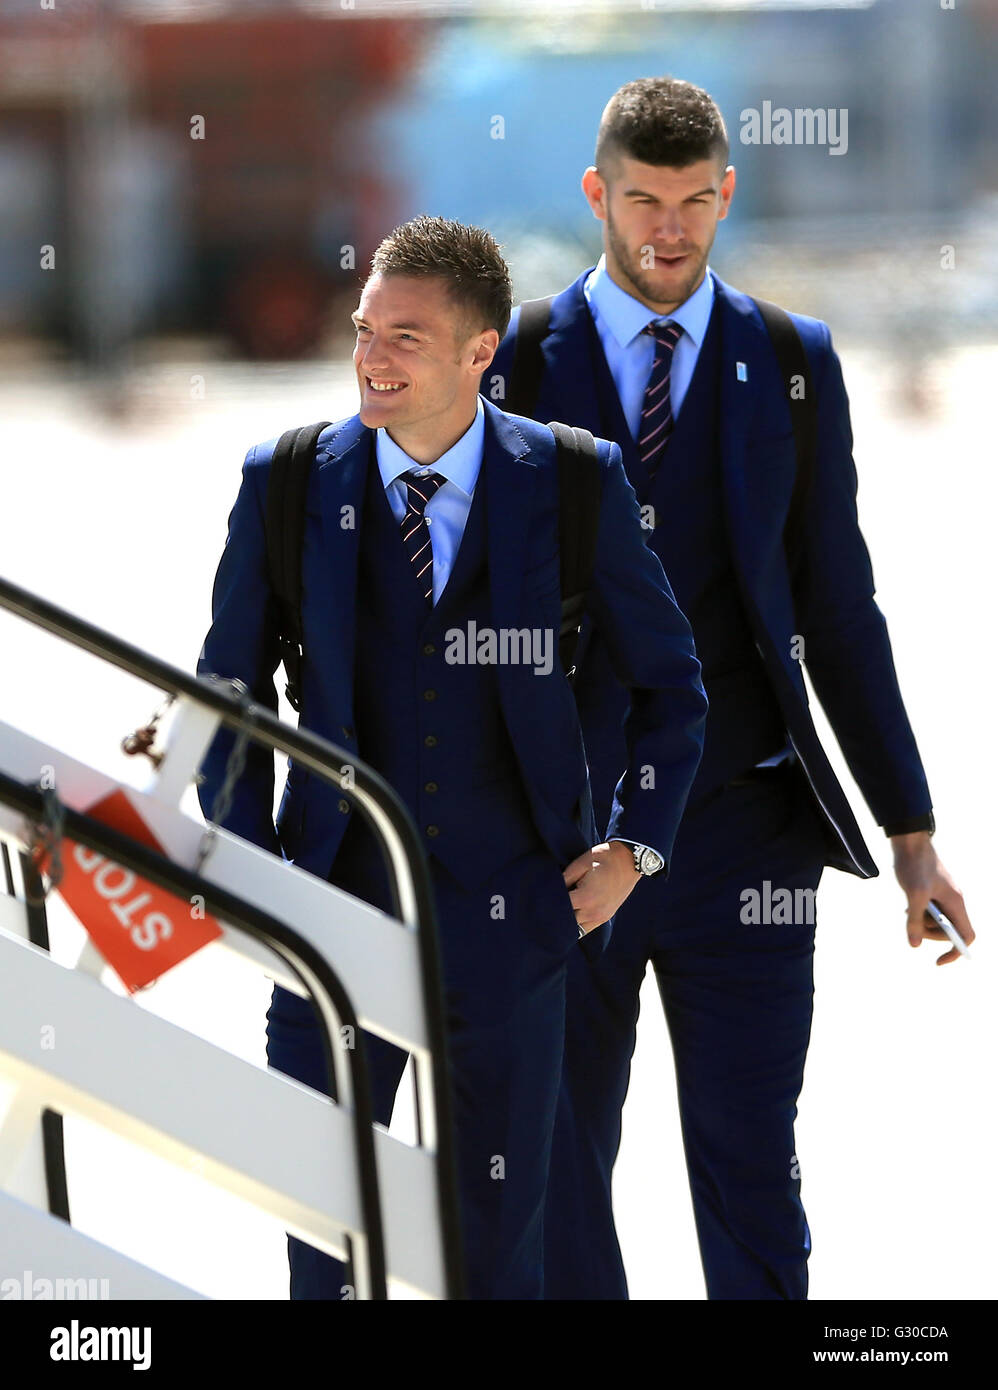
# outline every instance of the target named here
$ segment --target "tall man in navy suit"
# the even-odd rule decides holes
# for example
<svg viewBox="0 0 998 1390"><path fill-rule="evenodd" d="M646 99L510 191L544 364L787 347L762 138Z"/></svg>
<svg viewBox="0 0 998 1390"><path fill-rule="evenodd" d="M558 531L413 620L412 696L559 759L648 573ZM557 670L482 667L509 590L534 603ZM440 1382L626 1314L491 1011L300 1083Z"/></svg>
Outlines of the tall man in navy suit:
<svg viewBox="0 0 998 1390"><path fill-rule="evenodd" d="M556 650L560 622L558 469L552 432L482 401L478 387L510 319L511 289L507 267L487 232L423 216L395 230L379 247L354 316L360 412L322 432L308 490L303 567L303 725L360 755L396 788L424 835L437 898L453 1083L460 1204L470 1297L539 1299L542 1295L542 1215L562 1059L566 968L582 934L606 924L643 875L666 877L675 834L701 752L706 704L690 631L655 555L645 545L637 504L615 444L598 441L602 494L596 560L586 610L631 701L624 737L629 765L617 788L604 842L596 836L579 720ZM381 855L371 835L333 788L293 767L274 827L272 755L256 749L238 783L226 827L388 911L391 905ZM265 561L263 516L273 440L249 449L213 591L212 624L197 669L244 680L257 701L277 710L272 676L279 659ZM267 1020L270 1064L317 1089L325 1086L319 1036L309 1004L277 986ZM343 1268L338 1262L291 1238L292 1298L342 1298ZM398 1048L370 1039L376 1119L387 1124L406 1057ZM208 812L223 775L233 735L221 731L209 750L198 795ZM471 637L490 629L503 656L499 665Z"/></svg>
<svg viewBox="0 0 998 1390"><path fill-rule="evenodd" d="M974 938L961 896L935 855L930 795L898 685L857 514L848 402L826 324L794 314L817 392L818 455L798 538L800 559L792 573L783 534L795 478L795 449L784 381L760 314L751 300L721 281L706 264L718 222L726 216L735 185L723 120L710 96L688 83L664 77L627 83L606 106L582 189L603 228L603 256L551 303L535 417L581 425L617 442L642 509L648 538L693 629L709 703L704 753L675 845L673 873L651 881L622 908L605 953L570 959L565 1069L546 1210L546 1298L626 1298L627 1292L609 1197L645 968L653 962L671 1035L686 1157L708 1297L720 1299L804 1299L810 1238L802 1204L793 1127L812 1015L813 900L825 864L868 878L878 872L812 725L800 663L803 659L856 780L892 843L896 875L907 897L909 942L944 938L923 916L935 898L968 942ZM614 786L627 760L623 734L629 695L614 677L601 634L593 632L577 685L598 824L607 824ZM519 308L482 386L499 399L511 383Z"/></svg>

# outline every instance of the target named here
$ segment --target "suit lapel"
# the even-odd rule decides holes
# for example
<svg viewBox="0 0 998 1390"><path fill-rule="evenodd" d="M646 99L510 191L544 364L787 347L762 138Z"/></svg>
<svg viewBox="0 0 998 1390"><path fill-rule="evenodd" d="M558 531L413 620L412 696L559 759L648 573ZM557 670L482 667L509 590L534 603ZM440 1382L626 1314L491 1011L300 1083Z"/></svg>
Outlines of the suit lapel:
<svg viewBox="0 0 998 1390"><path fill-rule="evenodd" d="M548 334L542 348L545 365L544 384L539 395L537 419L558 419L563 412L557 402L568 390L573 393L572 418L562 423L584 427L596 436L617 440L622 450L625 467L629 474L638 458L584 293L583 287L591 267L553 300ZM596 390L586 391L584 383L592 383ZM557 384L557 393L547 386Z"/></svg>
<svg viewBox="0 0 998 1390"><path fill-rule="evenodd" d="M759 397L759 382L752 378L762 376L767 340L762 323L755 317L751 300L716 280L717 307L721 312L721 364L719 400L721 469L725 516L735 567L744 591L754 599L760 568L759 544L773 529L765 514L772 500L764 477L755 477L748 466L746 443L752 432L752 424Z"/></svg>
<svg viewBox="0 0 998 1390"><path fill-rule="evenodd" d="M511 417L506 416L489 402L485 402L486 424L482 467L486 485L486 538L489 573L490 601L493 627L519 628L526 548L536 477L536 465L529 459L530 447ZM500 665L500 673L509 669Z"/></svg>
<svg viewBox="0 0 998 1390"><path fill-rule="evenodd" d="M317 451L318 471L318 493L322 533L322 552L327 568L325 576L329 596L325 648L332 658L330 675L342 707L352 710L354 661L356 633L356 594L360 531L367 473L374 456L374 435L355 415L334 432L326 442L321 435Z"/></svg>
<svg viewBox="0 0 998 1390"><path fill-rule="evenodd" d="M598 331L588 307L584 304L585 323L589 336L593 378L595 382L600 414L600 426L595 432L599 436L617 441L621 449L624 468L629 478L645 481L647 475L638 450L637 444L632 435L622 408L615 381L608 365Z"/></svg>

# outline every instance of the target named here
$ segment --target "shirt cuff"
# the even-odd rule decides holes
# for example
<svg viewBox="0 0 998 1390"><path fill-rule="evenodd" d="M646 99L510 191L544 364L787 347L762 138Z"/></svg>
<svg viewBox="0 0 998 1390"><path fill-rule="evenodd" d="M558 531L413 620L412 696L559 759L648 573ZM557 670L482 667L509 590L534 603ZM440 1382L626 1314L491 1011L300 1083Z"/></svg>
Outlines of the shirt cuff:
<svg viewBox="0 0 998 1390"><path fill-rule="evenodd" d="M619 842L626 844L634 848L642 849L650 849L662 859L664 864L664 857L654 847L619 836L615 836L609 838L608 843Z"/></svg>

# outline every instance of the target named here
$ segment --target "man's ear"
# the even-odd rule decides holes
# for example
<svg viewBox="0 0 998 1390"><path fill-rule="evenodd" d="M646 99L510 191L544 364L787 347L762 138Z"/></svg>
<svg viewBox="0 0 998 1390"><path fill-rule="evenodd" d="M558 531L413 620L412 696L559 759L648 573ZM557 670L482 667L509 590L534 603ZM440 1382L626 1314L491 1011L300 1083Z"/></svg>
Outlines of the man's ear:
<svg viewBox="0 0 998 1390"><path fill-rule="evenodd" d="M595 166L589 166L582 175L581 186L585 197L595 217L599 220L605 220L606 210L607 185L603 177Z"/></svg>
<svg viewBox="0 0 998 1390"><path fill-rule="evenodd" d="M728 214L732 197L734 193L736 178L734 165L728 165L724 172L720 188L720 194L721 206L718 213L718 220L723 220Z"/></svg>
<svg viewBox="0 0 998 1390"><path fill-rule="evenodd" d="M474 373L482 373L486 370L493 360L499 345L500 337L497 330L493 329L483 330L479 337L471 367Z"/></svg>

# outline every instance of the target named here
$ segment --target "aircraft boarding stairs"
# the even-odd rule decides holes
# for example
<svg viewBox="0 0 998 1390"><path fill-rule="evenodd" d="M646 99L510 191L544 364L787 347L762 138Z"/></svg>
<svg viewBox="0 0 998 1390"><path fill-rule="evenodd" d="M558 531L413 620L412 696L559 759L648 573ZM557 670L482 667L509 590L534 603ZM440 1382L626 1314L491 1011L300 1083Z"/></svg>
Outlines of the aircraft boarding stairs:
<svg viewBox="0 0 998 1390"><path fill-rule="evenodd" d="M78 1231L70 1223L61 1116L80 1116L240 1197L283 1229L349 1262L350 1297L385 1299L389 1280L422 1297L460 1298L462 1278L436 923L426 860L410 815L386 783L353 756L253 703L231 683L191 676L1 578L0 607L165 692L171 716L151 785L142 792L63 752L56 744L0 723L0 1082L14 1087L6 1112L0 1111L0 1280L26 1271L51 1281L107 1278L111 1298L180 1299L203 1296ZM56 880L61 861L77 870L98 865L92 880L117 904L123 928L132 925L122 899L138 881L168 891L179 918L197 900L222 929L214 948L229 951L290 990L312 998L322 1019L335 1100L239 1057L145 1010L100 982L107 963L88 937L74 969L58 963L48 954L45 885L35 865ZM253 739L338 786L377 832L391 870L398 905L395 919L221 828L206 829L178 808L220 724L236 732L235 753ZM361 1028L406 1048L413 1057L418 1142L410 1146L373 1123ZM163 851L87 813L97 801L122 791Z"/></svg>

